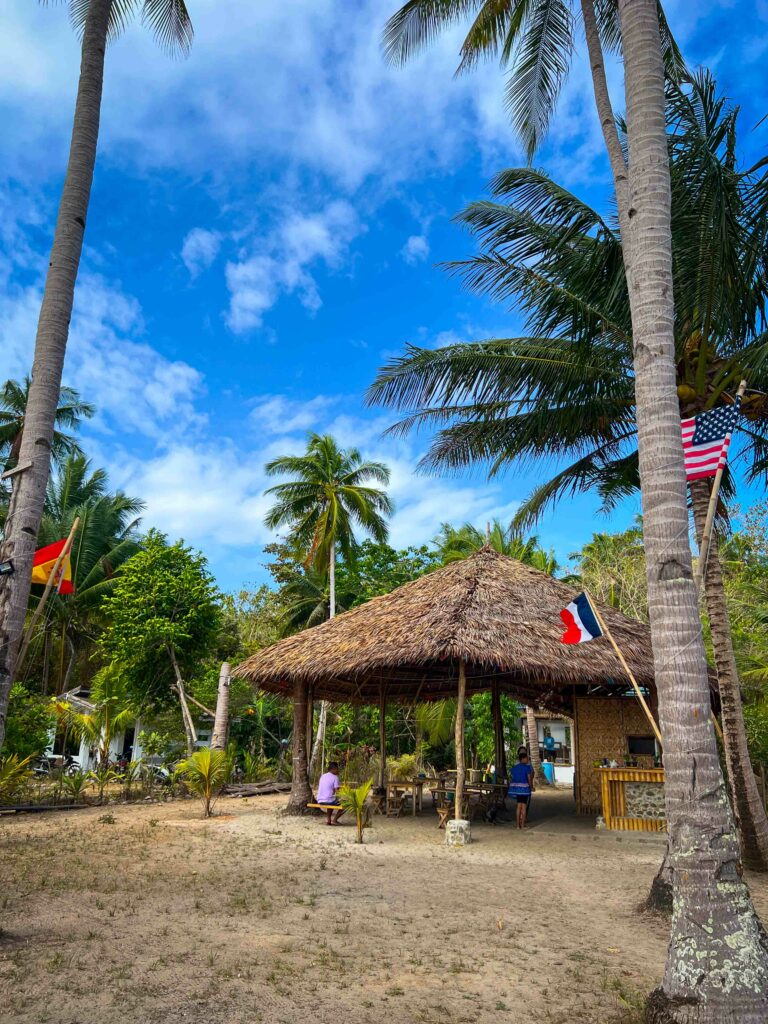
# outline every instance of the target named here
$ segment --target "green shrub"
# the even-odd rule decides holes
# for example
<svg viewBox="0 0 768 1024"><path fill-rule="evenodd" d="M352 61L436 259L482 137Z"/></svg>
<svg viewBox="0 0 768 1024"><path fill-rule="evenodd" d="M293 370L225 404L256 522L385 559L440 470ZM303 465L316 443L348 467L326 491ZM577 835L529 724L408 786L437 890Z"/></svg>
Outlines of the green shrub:
<svg viewBox="0 0 768 1024"><path fill-rule="evenodd" d="M16 754L21 758L39 755L45 751L48 744L50 732L55 727L55 718L50 709L49 699L29 691L23 684L17 682L11 688L3 753L8 755Z"/></svg>
<svg viewBox="0 0 768 1024"><path fill-rule="evenodd" d="M404 781L414 779L422 769L421 756L420 752L403 754L398 758L391 758L387 760L387 774L389 779L396 781Z"/></svg>

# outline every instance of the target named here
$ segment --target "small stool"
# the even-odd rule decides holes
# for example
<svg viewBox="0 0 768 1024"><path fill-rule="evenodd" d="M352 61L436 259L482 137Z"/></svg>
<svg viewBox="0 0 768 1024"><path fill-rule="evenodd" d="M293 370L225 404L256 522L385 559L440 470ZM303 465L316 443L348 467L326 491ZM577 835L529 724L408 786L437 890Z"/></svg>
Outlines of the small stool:
<svg viewBox="0 0 768 1024"><path fill-rule="evenodd" d="M454 809L452 804L447 804L439 805L436 808L439 819L438 828L444 829L448 820L452 818Z"/></svg>

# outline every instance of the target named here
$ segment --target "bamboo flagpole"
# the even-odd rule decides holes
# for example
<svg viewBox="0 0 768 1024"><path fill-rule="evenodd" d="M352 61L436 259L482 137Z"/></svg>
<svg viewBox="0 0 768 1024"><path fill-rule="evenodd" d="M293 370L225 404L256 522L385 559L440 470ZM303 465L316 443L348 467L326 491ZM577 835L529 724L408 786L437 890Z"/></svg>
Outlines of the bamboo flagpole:
<svg viewBox="0 0 768 1024"><path fill-rule="evenodd" d="M713 530L713 525L725 464L724 459L719 466L715 475L711 492L709 505L702 536L698 560L695 573L695 581L698 591L701 592ZM745 392L747 384L746 380L742 380L736 393L736 401L739 403ZM729 431L724 439L723 446L727 451L733 431Z"/></svg>
<svg viewBox="0 0 768 1024"><path fill-rule="evenodd" d="M661 733L638 684L623 654L612 635L608 626L599 611L590 594L585 589L584 593L592 611L601 629L608 639L613 647L632 685L636 695L644 711L660 745L662 745Z"/></svg>
<svg viewBox="0 0 768 1024"><path fill-rule="evenodd" d="M80 522L80 518L76 517L72 525L70 532L50 574L43 593L24 634L14 670L14 677L18 674L25 658L33 635L34 629L47 602L54 585L58 586L61 582L58 577L64 563L70 552L76 531Z"/></svg>

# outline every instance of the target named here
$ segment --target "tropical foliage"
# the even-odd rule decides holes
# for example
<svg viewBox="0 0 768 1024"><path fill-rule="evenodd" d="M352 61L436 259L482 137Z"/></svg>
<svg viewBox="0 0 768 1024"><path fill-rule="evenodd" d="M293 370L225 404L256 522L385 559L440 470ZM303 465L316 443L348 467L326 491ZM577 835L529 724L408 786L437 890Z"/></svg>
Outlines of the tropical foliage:
<svg viewBox="0 0 768 1024"><path fill-rule="evenodd" d="M412 347L381 370L368 399L408 411L394 430L437 429L423 463L426 469L454 470L480 462L489 465L491 477L511 466L567 462L531 494L515 518L518 528L530 525L552 501L579 491L596 490L608 511L638 484L631 316L618 226L541 172L523 167L502 172L490 183L493 200L473 203L458 217L483 247L478 256L449 265L471 289L510 305L527 318L525 336L427 350ZM673 230L679 394L683 416L710 408L733 394L740 378L747 376L751 389L744 404L746 423L742 432L749 475L765 479L768 421L764 320L768 187L763 162L741 170L736 163L737 111L728 108L705 71L680 88L671 89L668 114L673 196Z"/></svg>
<svg viewBox="0 0 768 1024"><path fill-rule="evenodd" d="M196 751L179 765L179 771L189 789L201 798L204 809L204 817L210 817L217 798L231 774L231 762L227 751L208 748L204 748Z"/></svg>

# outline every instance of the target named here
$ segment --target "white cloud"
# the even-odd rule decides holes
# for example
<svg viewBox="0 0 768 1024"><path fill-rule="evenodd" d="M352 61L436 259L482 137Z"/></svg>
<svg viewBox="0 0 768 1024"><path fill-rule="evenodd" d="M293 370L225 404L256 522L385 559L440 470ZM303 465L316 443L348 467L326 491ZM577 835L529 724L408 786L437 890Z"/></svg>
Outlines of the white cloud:
<svg viewBox="0 0 768 1024"><path fill-rule="evenodd" d="M353 207L345 200L334 200L315 213L307 214L292 212L285 215L265 238L256 237L245 250L240 260L227 262L225 274L231 301L226 322L236 334L260 327L265 313L284 295L297 295L302 305L311 313L316 312L322 304L318 286L312 271L319 266L329 270L338 270L347 254L349 245L364 229Z"/></svg>
<svg viewBox="0 0 768 1024"><path fill-rule="evenodd" d="M239 582L254 577L263 559L259 548L275 537L262 523L273 499L263 492L276 481L265 476L264 464L278 455L303 452L305 443L299 432L307 425L332 434L343 447L358 446L364 458L386 462L391 472L389 492L397 508L390 524L390 543L397 548L429 542L445 520L455 523L470 521L482 528L493 517L509 519L520 503L508 494L503 484L439 479L417 473L419 448L412 440L381 437L387 421L384 417L369 420L353 414L333 415L334 400L321 395L302 403L283 395L265 396L257 408L263 435L262 445L245 448L226 438L214 444L172 443L145 460L128 456L115 460L114 482L132 493L140 494L148 503L144 522L203 549L215 563L227 566L227 575ZM284 431L278 432L281 415Z"/></svg>
<svg viewBox="0 0 768 1024"><path fill-rule="evenodd" d="M401 255L405 262L412 265L425 260L429 254L429 244L427 238L423 235L412 235L407 240L401 251Z"/></svg>
<svg viewBox="0 0 768 1024"><path fill-rule="evenodd" d="M222 18L220 0L198 0L192 12L196 33L189 59L170 62L137 20L108 51L100 147L105 155L144 168L171 167L225 182L233 161L242 166L282 166L288 174L299 166L327 175L347 189L356 189L369 175L378 174L392 183L407 179L414 169L448 164L462 142L472 138L487 146L493 137L508 155L515 149L503 110L503 78L494 64L453 83L463 26L443 35L428 51L403 69L386 66L380 51L381 31L394 6L387 0L359 0L352 16L337 5L309 0L285 0L278 4L235 3ZM77 41L63 12L32 7L27 0L6 0L0 51L0 106L11 106L13 135L20 143L13 155L13 172L57 173L65 156L79 61Z"/></svg>
<svg viewBox="0 0 768 1024"><path fill-rule="evenodd" d="M181 258L190 274L193 278L210 267L218 255L221 245L222 238L220 232L197 227L191 230L186 236L182 245Z"/></svg>
<svg viewBox="0 0 768 1024"><path fill-rule="evenodd" d="M194 405L202 387L202 375L186 362L168 360L144 340L145 329L140 307L137 301L98 275L84 271L79 277L64 370L64 381L96 405L98 413L90 428L107 433L136 433L151 437L161 437L169 423L180 429L200 424L203 420ZM11 288L0 294L0 335L4 340L0 361L0 379L20 376L30 371L41 298L40 287L30 286L25 288Z"/></svg>
<svg viewBox="0 0 768 1024"><path fill-rule="evenodd" d="M250 422L258 432L269 435L288 434L300 431L305 432L317 426L326 412L340 400L336 397L320 395L306 401L292 399L284 395L266 395L259 398L249 417Z"/></svg>
<svg viewBox="0 0 768 1024"><path fill-rule="evenodd" d="M166 532L174 539L180 537L204 549L240 548L267 542L271 536L262 521L272 500L262 494L267 481L263 472L264 451L246 455L226 441L215 446L181 444L172 446L149 459L126 459L119 473L112 473L118 483L130 493L140 494L148 507L143 521Z"/></svg>

